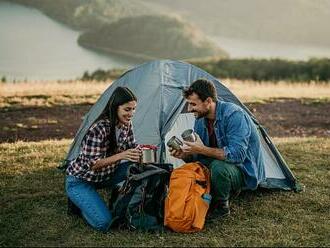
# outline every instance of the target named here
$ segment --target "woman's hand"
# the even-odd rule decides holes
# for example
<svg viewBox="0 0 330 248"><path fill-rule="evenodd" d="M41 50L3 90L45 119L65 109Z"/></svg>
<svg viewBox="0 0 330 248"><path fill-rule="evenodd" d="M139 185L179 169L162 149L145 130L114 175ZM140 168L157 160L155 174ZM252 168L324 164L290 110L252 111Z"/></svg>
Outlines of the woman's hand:
<svg viewBox="0 0 330 248"><path fill-rule="evenodd" d="M134 148L133 149L129 149L124 151L120 153L120 156L121 160L128 160L134 162L139 162L140 158L142 154L143 153L139 150Z"/></svg>
<svg viewBox="0 0 330 248"><path fill-rule="evenodd" d="M121 160L126 160L134 162L139 162L141 154L142 154L140 150L136 149L128 149L128 150L118 153L106 158L97 160L95 164L92 166L92 170L98 171L105 167L115 163Z"/></svg>

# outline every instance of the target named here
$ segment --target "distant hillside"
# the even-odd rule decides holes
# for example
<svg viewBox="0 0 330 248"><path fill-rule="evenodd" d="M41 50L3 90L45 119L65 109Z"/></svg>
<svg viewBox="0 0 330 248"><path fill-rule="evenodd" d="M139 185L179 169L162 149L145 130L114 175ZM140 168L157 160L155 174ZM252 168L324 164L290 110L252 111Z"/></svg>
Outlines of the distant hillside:
<svg viewBox="0 0 330 248"><path fill-rule="evenodd" d="M129 17L133 17L138 16L145 15L151 12L151 9L145 4L141 2L128 0L90 0L76 8L74 13L75 23L81 27L88 28L92 28L99 27L105 24L109 24L117 21L122 18Z"/></svg>
<svg viewBox="0 0 330 248"><path fill-rule="evenodd" d="M240 39L245 40L259 40L284 43L289 44L300 44L330 47L330 34L329 30L330 16L330 0L247 0L206 0L202 5L200 0L140 0L157 10L165 9L169 12L175 12L181 15L185 19L192 22L203 30L206 34Z"/></svg>
<svg viewBox="0 0 330 248"><path fill-rule="evenodd" d="M80 45L99 50L124 54L143 58L163 58L182 59L213 56L228 57L227 53L219 48L205 37L198 29L176 18L165 16L141 16L133 17L123 18L114 23L102 26L101 28L87 32L79 37L78 41Z"/></svg>
<svg viewBox="0 0 330 248"><path fill-rule="evenodd" d="M11 0L13 2L36 8L40 10L47 15L67 25L76 29L86 31L79 39L78 43L83 46L104 52L132 56L144 59L157 58L170 58L175 59L196 58L208 56L226 57L229 55L217 45L208 40L204 34L197 28L184 21L180 21L176 18L168 16L162 8L157 8L140 0L133 1L129 0Z"/></svg>
<svg viewBox="0 0 330 248"><path fill-rule="evenodd" d="M250 0L246 1L242 0L206 0L202 5L200 0L11 0L8 2L14 2L37 8L42 11L47 15L72 27L85 30L97 28L104 24L110 23L118 20L124 17L130 17L144 15L148 14L153 15L175 14L196 25L208 35L213 35L244 40L256 40L276 42L287 44L297 44L330 47L330 34L329 30L330 8L330 0Z"/></svg>
<svg viewBox="0 0 330 248"><path fill-rule="evenodd" d="M75 23L74 13L77 7L87 3L90 0L33 0L11 0L7 2L17 3L24 5L28 7L33 7L38 9L46 15L73 28L78 29L82 28ZM0 0L1 1L7 1L5 0Z"/></svg>
<svg viewBox="0 0 330 248"><path fill-rule="evenodd" d="M147 5L142 2L138 2L127 0L12 0L8 1L36 8L52 18L74 28L82 30L91 29L102 26L104 24L111 23L116 21L121 18L149 14L152 10ZM6 0L0 0L1 2Z"/></svg>

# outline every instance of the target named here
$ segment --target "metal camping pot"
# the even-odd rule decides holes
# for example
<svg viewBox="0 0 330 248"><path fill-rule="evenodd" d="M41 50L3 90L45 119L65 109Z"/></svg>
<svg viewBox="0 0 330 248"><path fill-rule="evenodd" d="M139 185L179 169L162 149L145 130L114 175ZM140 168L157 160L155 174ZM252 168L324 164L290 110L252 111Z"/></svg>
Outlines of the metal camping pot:
<svg viewBox="0 0 330 248"><path fill-rule="evenodd" d="M184 131L181 135L182 139L185 141L191 142L195 142L197 140L197 136L195 132L191 129L188 129Z"/></svg>
<svg viewBox="0 0 330 248"><path fill-rule="evenodd" d="M143 145L142 144L141 149L142 154L140 163L142 164L153 163L157 163L157 147L152 145Z"/></svg>
<svg viewBox="0 0 330 248"><path fill-rule="evenodd" d="M173 149L177 150L181 150L181 146L183 146L183 144L181 140L175 136L173 136L168 140L167 145L167 146Z"/></svg>

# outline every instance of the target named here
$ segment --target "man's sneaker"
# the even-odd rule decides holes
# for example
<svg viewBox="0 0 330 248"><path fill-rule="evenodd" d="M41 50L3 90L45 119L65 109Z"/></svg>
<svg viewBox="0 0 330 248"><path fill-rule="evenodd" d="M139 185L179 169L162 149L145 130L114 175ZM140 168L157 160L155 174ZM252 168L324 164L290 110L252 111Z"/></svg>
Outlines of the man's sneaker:
<svg viewBox="0 0 330 248"><path fill-rule="evenodd" d="M215 205L212 212L210 214L210 218L222 218L227 216L230 215L229 201L228 200L226 201L222 201Z"/></svg>

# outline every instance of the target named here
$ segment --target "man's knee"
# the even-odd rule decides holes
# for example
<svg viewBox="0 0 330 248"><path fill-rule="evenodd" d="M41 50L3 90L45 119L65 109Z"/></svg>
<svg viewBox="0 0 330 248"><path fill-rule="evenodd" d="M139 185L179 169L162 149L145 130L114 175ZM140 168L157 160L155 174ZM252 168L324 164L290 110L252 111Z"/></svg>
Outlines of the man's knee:
<svg viewBox="0 0 330 248"><path fill-rule="evenodd" d="M228 180L230 177L230 170L229 166L233 166L231 165L219 160L214 160L210 165L211 175L211 179L212 181L217 180L218 181Z"/></svg>

